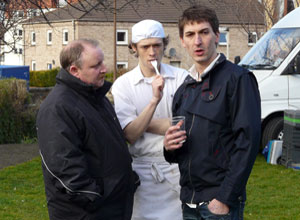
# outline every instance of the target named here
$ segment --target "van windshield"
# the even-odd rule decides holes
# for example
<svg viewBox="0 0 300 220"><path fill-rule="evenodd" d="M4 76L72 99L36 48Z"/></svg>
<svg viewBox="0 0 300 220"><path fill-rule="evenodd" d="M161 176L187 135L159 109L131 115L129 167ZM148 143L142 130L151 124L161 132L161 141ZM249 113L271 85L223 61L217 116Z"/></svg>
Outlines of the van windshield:
<svg viewBox="0 0 300 220"><path fill-rule="evenodd" d="M288 55L292 50L300 41L300 28L279 28L277 29L272 29L265 34L246 55L239 64L244 67L250 69L274 69L278 67Z"/></svg>

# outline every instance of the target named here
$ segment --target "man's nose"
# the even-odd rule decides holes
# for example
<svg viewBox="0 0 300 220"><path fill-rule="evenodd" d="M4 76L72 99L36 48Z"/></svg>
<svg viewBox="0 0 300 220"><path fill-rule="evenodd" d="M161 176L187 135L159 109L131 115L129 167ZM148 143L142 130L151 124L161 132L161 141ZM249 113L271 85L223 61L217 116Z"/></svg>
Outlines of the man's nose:
<svg viewBox="0 0 300 220"><path fill-rule="evenodd" d="M105 64L102 64L100 69L101 73L106 73L107 71L107 69Z"/></svg>
<svg viewBox="0 0 300 220"><path fill-rule="evenodd" d="M195 45L201 45L202 44L202 40L200 35L198 33L195 37L195 43L194 41Z"/></svg>
<svg viewBox="0 0 300 220"><path fill-rule="evenodd" d="M149 49L149 54L151 55L155 55L156 51L155 53L155 48L152 46L150 46Z"/></svg>

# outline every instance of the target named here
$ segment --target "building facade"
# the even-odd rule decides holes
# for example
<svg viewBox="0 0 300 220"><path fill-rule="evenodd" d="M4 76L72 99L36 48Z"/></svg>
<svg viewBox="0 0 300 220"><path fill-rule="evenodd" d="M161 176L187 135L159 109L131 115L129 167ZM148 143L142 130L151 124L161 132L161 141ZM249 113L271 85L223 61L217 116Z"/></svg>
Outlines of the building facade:
<svg viewBox="0 0 300 220"><path fill-rule="evenodd" d="M24 64L29 65L31 70L41 70L54 68L60 66L59 59L59 54L62 48L69 42L75 39L84 38L92 38L98 40L105 56L105 63L111 72L114 66L114 27L112 19L106 14L102 16L100 11L84 15L70 9L64 13L59 9L54 12L50 12L48 17L51 25L42 20L38 21L36 20L23 24L24 36ZM131 69L135 67L138 61L133 55L129 53L128 47L131 37L131 27L137 22L144 19L156 19L162 23L170 41L162 62L187 69L191 66L193 62L181 45L177 24L178 18L184 8L180 9L174 8L172 12L169 6L166 9L168 14L164 14L164 8L160 9L159 15L149 9L147 14L143 17L135 16L129 11L119 15L116 25L117 43L117 68ZM225 54L229 60L234 60L235 56L243 56L253 45L248 33L239 26L233 18L226 17L222 20L222 15L218 14L220 22L220 31L221 35L218 47L218 51ZM68 13L73 15L69 18ZM58 14L62 15L58 19Z"/></svg>

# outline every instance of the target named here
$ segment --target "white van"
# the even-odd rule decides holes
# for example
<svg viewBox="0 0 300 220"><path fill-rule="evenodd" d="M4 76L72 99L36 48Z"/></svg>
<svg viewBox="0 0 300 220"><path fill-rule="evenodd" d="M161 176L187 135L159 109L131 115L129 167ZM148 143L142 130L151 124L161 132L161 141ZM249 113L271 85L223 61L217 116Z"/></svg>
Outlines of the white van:
<svg viewBox="0 0 300 220"><path fill-rule="evenodd" d="M265 146L269 140L277 139L281 140L283 136L283 116L284 110L289 109L295 110L300 108L300 8L296 8L288 14L272 27L255 45L244 57L239 64L240 65L248 69L254 73L258 81L261 98L262 114L262 146Z"/></svg>

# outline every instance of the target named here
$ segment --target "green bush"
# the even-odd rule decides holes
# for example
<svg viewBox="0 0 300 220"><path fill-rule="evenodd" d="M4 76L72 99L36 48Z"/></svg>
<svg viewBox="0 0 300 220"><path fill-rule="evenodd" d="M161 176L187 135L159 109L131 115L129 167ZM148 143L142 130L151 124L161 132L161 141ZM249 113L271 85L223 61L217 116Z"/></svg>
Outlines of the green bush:
<svg viewBox="0 0 300 220"><path fill-rule="evenodd" d="M108 72L110 73L106 73L105 77L105 81L106 80L113 83L113 72ZM117 78L127 72L129 71L126 69L122 69L124 68L120 69L117 71L116 79Z"/></svg>
<svg viewBox="0 0 300 220"><path fill-rule="evenodd" d="M56 75L58 74L59 70L59 68L55 68L55 69L48 70L34 71L30 71L30 83L29 83L31 87L51 87L55 85L56 81Z"/></svg>
<svg viewBox="0 0 300 220"><path fill-rule="evenodd" d="M6 79L0 80L0 139L0 144L19 143L26 139L36 139L35 121L36 109L30 106L30 96L26 88L26 81L12 78L10 79Z"/></svg>

